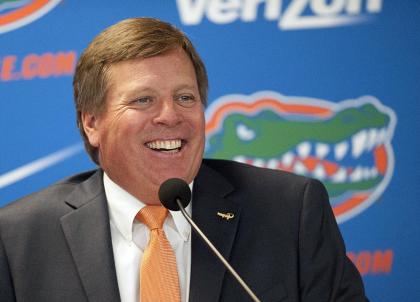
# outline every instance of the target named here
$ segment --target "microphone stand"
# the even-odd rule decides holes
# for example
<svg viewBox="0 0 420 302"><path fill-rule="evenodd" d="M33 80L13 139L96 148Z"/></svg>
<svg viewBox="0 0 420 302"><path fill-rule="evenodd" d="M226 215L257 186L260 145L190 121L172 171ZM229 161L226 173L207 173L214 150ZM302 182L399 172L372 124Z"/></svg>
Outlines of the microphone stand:
<svg viewBox="0 0 420 302"><path fill-rule="evenodd" d="M254 302L261 302L253 292L238 274L222 255L216 248L209 240L199 228L185 210L179 198L176 198L176 203L178 204L179 208L183 215L193 228L199 235L200 238L209 246L211 250L224 265L239 283L248 294L252 298Z"/></svg>

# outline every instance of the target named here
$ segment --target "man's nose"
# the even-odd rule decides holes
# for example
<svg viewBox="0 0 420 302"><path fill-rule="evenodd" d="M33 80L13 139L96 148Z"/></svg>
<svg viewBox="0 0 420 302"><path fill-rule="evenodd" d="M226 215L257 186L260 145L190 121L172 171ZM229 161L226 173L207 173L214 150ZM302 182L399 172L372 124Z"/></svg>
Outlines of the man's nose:
<svg viewBox="0 0 420 302"><path fill-rule="evenodd" d="M181 114L177 109L177 104L172 100L164 100L159 107L159 110L157 114L153 120L154 123L159 124L165 125L173 127L180 123L182 119L182 115Z"/></svg>

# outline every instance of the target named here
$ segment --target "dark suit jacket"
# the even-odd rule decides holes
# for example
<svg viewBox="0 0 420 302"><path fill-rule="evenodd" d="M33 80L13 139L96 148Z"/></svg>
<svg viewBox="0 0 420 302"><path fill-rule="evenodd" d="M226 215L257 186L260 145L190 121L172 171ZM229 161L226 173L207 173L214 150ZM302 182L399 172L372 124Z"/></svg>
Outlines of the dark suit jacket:
<svg viewBox="0 0 420 302"><path fill-rule="evenodd" d="M302 301L307 302L340 301L366 301L363 286L358 272L346 256L343 242L332 213L324 187L317 181L284 172L262 169L226 161L205 160L194 183L193 198L193 218L262 301ZM95 301L120 301L112 250L108 212L102 179L102 171L98 170L75 176L11 204L0 210L0 297L2 302ZM190 300L194 302L219 301L252 301L197 236L193 233L192 246ZM234 213L233 219L219 217L218 213Z"/></svg>

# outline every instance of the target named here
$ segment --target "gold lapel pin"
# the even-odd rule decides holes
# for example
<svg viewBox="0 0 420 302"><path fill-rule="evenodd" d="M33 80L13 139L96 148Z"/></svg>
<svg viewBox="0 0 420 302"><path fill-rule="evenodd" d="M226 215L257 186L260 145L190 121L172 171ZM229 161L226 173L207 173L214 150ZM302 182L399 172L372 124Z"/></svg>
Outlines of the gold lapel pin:
<svg viewBox="0 0 420 302"><path fill-rule="evenodd" d="M222 218L227 220L228 221L233 218L234 218L234 214L229 212L230 213L225 213L217 212L217 216L221 217Z"/></svg>

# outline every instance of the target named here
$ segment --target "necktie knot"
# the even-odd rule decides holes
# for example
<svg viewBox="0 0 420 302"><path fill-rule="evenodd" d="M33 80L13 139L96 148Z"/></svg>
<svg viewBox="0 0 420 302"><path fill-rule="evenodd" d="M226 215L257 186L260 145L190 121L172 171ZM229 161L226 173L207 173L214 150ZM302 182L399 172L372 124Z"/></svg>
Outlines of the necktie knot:
<svg viewBox="0 0 420 302"><path fill-rule="evenodd" d="M136 219L143 223L151 230L157 229L161 229L168 212L167 209L162 206L144 206L139 212L136 216Z"/></svg>

